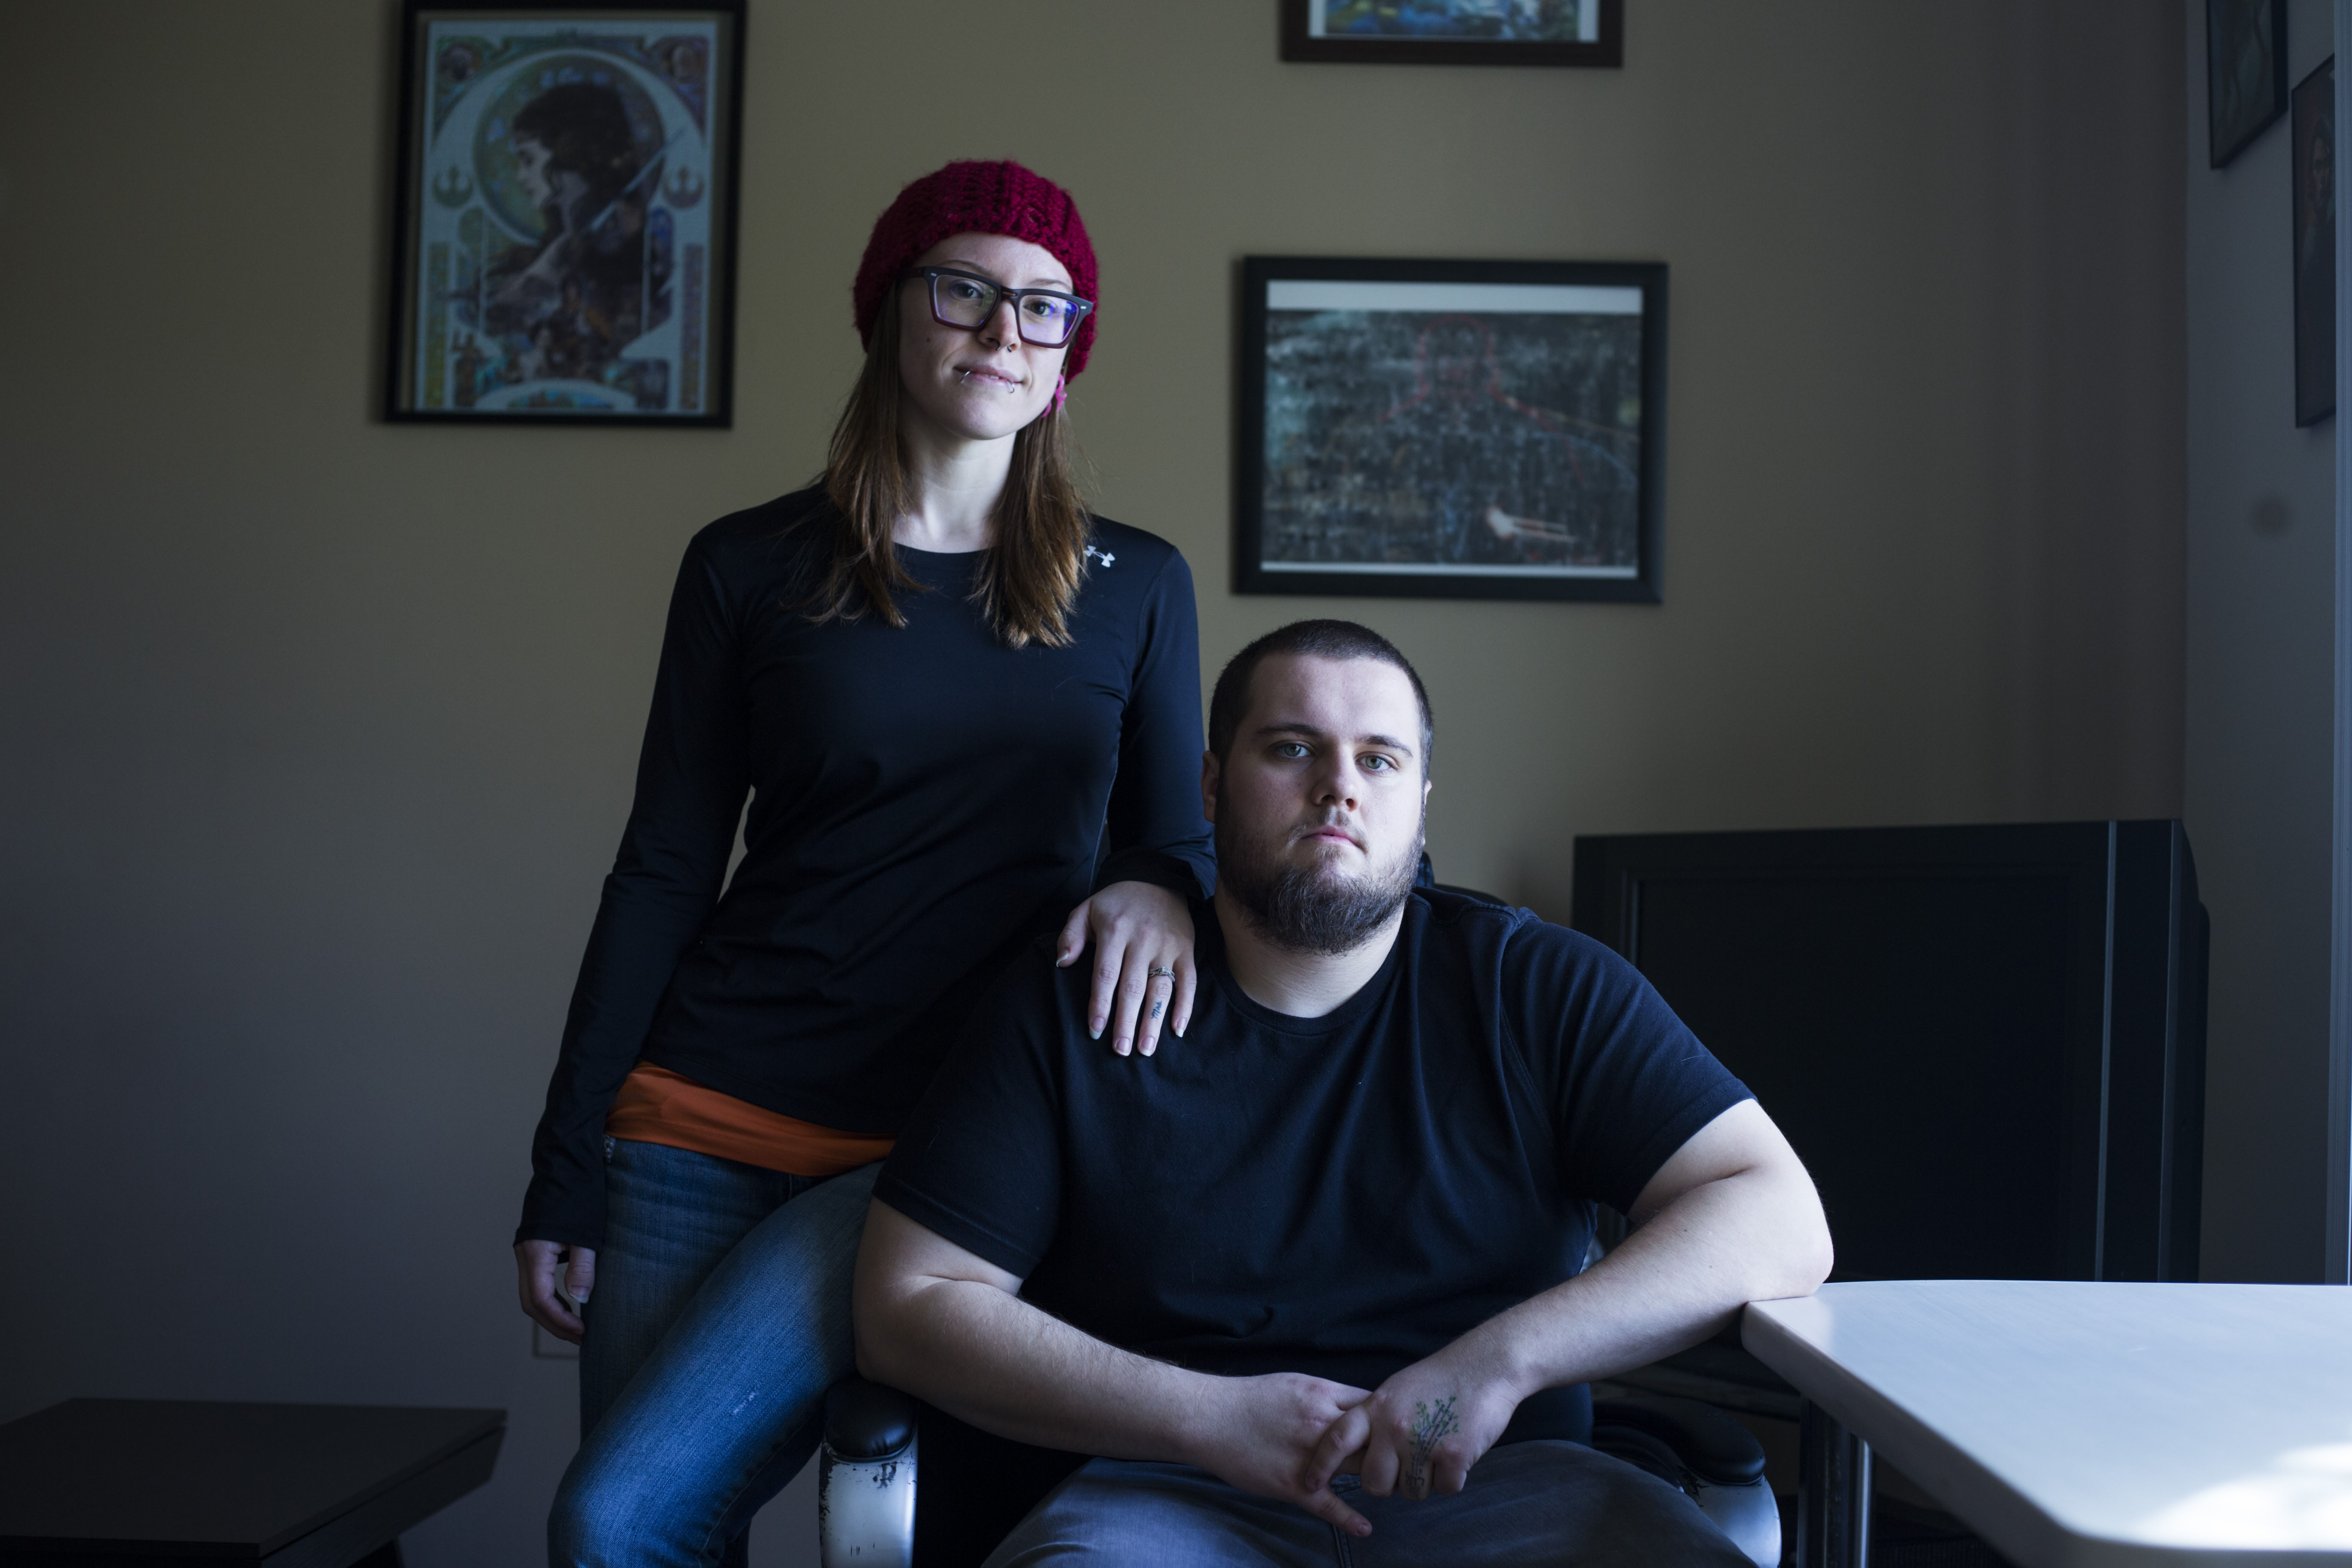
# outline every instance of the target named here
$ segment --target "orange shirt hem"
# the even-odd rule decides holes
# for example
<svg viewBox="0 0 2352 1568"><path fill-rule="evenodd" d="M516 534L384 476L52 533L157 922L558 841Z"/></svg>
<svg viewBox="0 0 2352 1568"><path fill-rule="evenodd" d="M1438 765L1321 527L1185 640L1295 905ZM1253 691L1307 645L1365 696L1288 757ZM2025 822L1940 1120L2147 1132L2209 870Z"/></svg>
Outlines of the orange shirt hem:
<svg viewBox="0 0 2352 1568"><path fill-rule="evenodd" d="M814 1124L748 1103L657 1066L640 1061L625 1080L609 1110L604 1131L609 1136L678 1148L781 1173L813 1177L836 1174L887 1156L895 1144L893 1137L849 1132Z"/></svg>

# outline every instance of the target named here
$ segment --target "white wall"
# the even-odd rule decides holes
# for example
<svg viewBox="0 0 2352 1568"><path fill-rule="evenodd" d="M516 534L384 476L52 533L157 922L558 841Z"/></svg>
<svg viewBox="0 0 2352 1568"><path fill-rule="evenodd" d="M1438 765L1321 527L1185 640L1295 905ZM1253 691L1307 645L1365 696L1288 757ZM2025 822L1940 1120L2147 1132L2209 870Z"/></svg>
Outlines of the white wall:
<svg viewBox="0 0 2352 1568"><path fill-rule="evenodd" d="M2188 402L2188 632L2186 819L2212 926L2203 1266L2207 1279L2307 1280L2319 1278L2323 1248L2329 967L2336 420L2301 430L2294 426L2289 139L2282 121L2221 172L2208 167L2203 0L2187 0ZM2333 52L2328 0L2293 0L2288 22L2291 85Z"/></svg>

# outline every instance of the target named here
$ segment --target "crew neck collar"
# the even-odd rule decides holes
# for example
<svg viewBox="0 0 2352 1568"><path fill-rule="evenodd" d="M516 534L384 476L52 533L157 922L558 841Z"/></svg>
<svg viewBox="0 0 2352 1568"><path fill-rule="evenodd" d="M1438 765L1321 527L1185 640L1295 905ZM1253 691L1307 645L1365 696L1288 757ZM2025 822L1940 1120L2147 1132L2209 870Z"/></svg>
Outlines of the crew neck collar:
<svg viewBox="0 0 2352 1568"><path fill-rule="evenodd" d="M1412 942L1428 907L1416 889L1406 899L1404 915L1390 951L1379 970L1353 994L1330 1012L1316 1017L1300 1017L1266 1007L1248 995L1233 972L1221 922L1213 900L1194 900L1195 951L1205 971L1235 1010L1254 1024L1286 1034L1305 1036L1327 1035L1349 1027L1380 1003L1395 980L1404 950Z"/></svg>
<svg viewBox="0 0 2352 1568"><path fill-rule="evenodd" d="M946 552L934 552L906 544L893 540L893 549L902 553L929 560L942 561L955 561L978 558L987 554L993 546L984 546L970 551Z"/></svg>
<svg viewBox="0 0 2352 1568"><path fill-rule="evenodd" d="M919 582L935 588L961 588L977 581L990 552L987 549L967 552L930 552L892 542L898 565Z"/></svg>

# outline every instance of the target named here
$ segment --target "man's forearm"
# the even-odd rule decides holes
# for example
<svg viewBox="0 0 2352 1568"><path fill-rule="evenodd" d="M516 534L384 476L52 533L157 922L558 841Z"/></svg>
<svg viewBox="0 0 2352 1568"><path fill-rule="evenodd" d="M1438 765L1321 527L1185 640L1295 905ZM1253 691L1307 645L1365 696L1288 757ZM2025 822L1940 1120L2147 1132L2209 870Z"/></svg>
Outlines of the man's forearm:
<svg viewBox="0 0 2352 1568"><path fill-rule="evenodd" d="M1525 1391L1591 1381L1651 1363L1701 1341L1724 1327L1747 1301L1811 1293L1829 1268L1826 1230L1819 1225L1817 1202L1801 1171L1770 1167L1711 1181L1682 1194L1644 1223L1592 1268L1494 1317L1457 1342L1462 1351L1487 1363Z"/></svg>
<svg viewBox="0 0 2352 1568"><path fill-rule="evenodd" d="M1021 1281L1008 1271L942 1238L877 1198L870 1208L857 1268L855 1300L859 1370L924 1398L998 1436L1106 1458L1168 1460L1198 1466L1248 1491L1291 1502L1339 1527L1360 1534L1370 1527L1319 1479L1304 1481L1305 1465L1332 1425L1369 1391L1299 1373L1214 1377L1155 1362L1105 1343L1017 1299Z"/></svg>
<svg viewBox="0 0 2352 1568"><path fill-rule="evenodd" d="M870 1318L877 1331L860 1334L858 1361L864 1374L917 1394L984 1430L1021 1441L1109 1458L1171 1460L1182 1459L1209 1380L1202 1375L1139 1356L1094 1339L989 1284L941 1279L911 1289Z"/></svg>

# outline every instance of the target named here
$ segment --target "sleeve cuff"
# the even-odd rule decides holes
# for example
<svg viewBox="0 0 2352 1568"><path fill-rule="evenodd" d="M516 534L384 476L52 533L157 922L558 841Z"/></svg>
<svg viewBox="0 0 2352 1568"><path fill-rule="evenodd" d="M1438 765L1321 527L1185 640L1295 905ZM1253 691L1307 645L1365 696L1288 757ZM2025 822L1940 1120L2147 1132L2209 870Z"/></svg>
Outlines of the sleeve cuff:
<svg viewBox="0 0 2352 1568"><path fill-rule="evenodd" d="M873 1196L944 1239L1024 1280L1040 1261L1040 1257L996 1230L940 1202L893 1174L887 1165L876 1183Z"/></svg>
<svg viewBox="0 0 2352 1568"><path fill-rule="evenodd" d="M1685 1103L1677 1114L1656 1130L1633 1160L1629 1174L1639 1174L1629 1188L1619 1193L1594 1194L1629 1216L1635 1200L1659 1171L1685 1142L1733 1106L1755 1098L1746 1086L1727 1074L1699 1096Z"/></svg>
<svg viewBox="0 0 2352 1568"><path fill-rule="evenodd" d="M1128 849L1108 856L1098 866L1094 883L1095 892L1118 881L1134 880L1162 887L1189 901L1211 898L1214 890L1192 863L1159 850Z"/></svg>
<svg viewBox="0 0 2352 1568"><path fill-rule="evenodd" d="M600 1168L596 1173L599 1184L593 1195L585 1194L547 1194L537 1182L526 1197L522 1215L514 1237L516 1245L528 1240L547 1240L566 1247L578 1247L597 1250L604 1247L604 1218ZM551 1195L560 1201L549 1203Z"/></svg>

